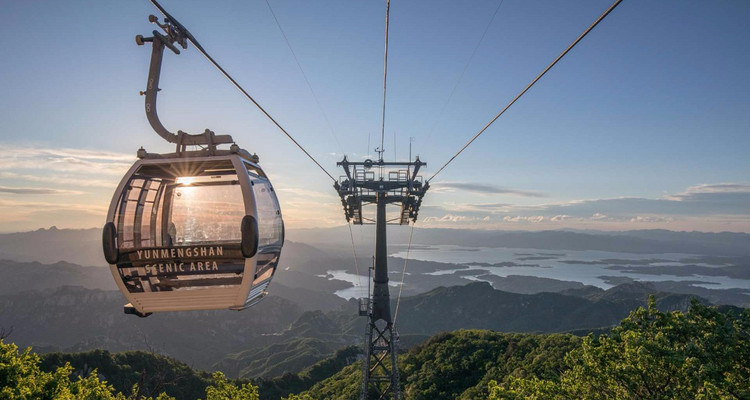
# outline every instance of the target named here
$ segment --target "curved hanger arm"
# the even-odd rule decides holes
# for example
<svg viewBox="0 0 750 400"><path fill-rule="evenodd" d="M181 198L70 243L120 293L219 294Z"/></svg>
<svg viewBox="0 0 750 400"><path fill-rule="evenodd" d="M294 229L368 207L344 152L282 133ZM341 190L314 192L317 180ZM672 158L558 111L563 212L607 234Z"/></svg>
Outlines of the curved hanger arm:
<svg viewBox="0 0 750 400"><path fill-rule="evenodd" d="M214 150L216 145L234 143L231 135L216 135L208 129L202 134L189 134L182 131L175 133L170 132L161 122L158 115L156 106L163 55L165 47L170 49L176 54L180 54L179 49L173 43L178 42L183 48L187 48L187 43L179 27L174 25L167 19L163 25L158 23L156 16L150 15L149 20L158 25L166 32L166 36L157 31L153 31L153 37L145 38L140 35L136 36L136 43L141 46L148 42L152 42L152 51L146 90L140 93L145 96L145 109L148 121L156 133L170 143L177 144L178 152L183 151L185 146L198 145L209 146L209 149Z"/></svg>

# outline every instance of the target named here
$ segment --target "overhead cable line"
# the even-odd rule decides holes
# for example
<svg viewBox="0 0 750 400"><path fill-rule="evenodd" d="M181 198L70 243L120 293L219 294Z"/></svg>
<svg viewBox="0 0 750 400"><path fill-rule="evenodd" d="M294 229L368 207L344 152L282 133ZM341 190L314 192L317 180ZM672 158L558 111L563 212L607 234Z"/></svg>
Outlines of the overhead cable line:
<svg viewBox="0 0 750 400"><path fill-rule="evenodd" d="M351 227L351 223L347 220L347 225L349 229L351 241L354 260L356 274L357 276L357 285L360 289L360 292L362 288L361 281L361 276L360 278L358 263L356 251L355 244L353 236L353 232Z"/></svg>
<svg viewBox="0 0 750 400"><path fill-rule="evenodd" d="M504 1L505 0L500 0L492 16L486 26L480 38L463 68L452 88L450 93L435 119L428 132L428 134L425 140L425 145L428 143L440 119L450 102L464 76L471 62L475 56L481 44L485 38L501 7Z"/></svg>
<svg viewBox="0 0 750 400"><path fill-rule="evenodd" d="M343 148L328 117L307 76L303 69L299 60L292 46L273 9L269 1L270 0L265 0L271 14L292 55L314 99L329 129L341 152L343 153Z"/></svg>
<svg viewBox="0 0 750 400"><path fill-rule="evenodd" d="M386 0L385 30L385 42L384 61L383 84L383 97L381 129L381 136L380 157L382 161L382 159L384 148L385 122L386 110L387 77L388 55L388 43L389 21L389 14L390 0Z"/></svg>
<svg viewBox="0 0 750 400"><path fill-rule="evenodd" d="M550 64L509 103L497 114L477 133L454 155L427 180L428 183L434 178L483 133L506 111L521 97L543 76L578 43L614 9L620 4L622 0L617 0L598 18L572 43Z"/></svg>
<svg viewBox="0 0 750 400"><path fill-rule="evenodd" d="M188 39L209 62L213 65L247 98L281 131L309 158L329 177L336 183L336 180L312 155L279 124L253 97L234 79L218 64L186 29L180 24L155 0L150 0L153 5L167 18L184 32Z"/></svg>
<svg viewBox="0 0 750 400"><path fill-rule="evenodd" d="M410 232L407 250L406 257L404 260L404 263L402 273L400 286L395 308L393 322L394 327L395 327L397 319L401 297L405 279L405 275L410 254L410 251L414 229L416 222L412 224Z"/></svg>

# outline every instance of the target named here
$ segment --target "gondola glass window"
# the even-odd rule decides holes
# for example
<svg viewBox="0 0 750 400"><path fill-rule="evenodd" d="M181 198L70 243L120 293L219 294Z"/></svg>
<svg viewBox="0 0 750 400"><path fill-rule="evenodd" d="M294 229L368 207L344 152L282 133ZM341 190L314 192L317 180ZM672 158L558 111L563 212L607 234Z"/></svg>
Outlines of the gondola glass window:
<svg viewBox="0 0 750 400"><path fill-rule="evenodd" d="M244 276L245 260L240 251L242 218L246 215L246 203L238 176L230 159L194 163L143 164L135 171L126 184L114 220L117 227L120 256L118 271L127 290L132 293L170 291L211 287L228 287L240 285ZM279 210L274 197L261 199L264 217L259 219L273 224L273 215L266 219L265 214L271 214L269 207ZM254 176L261 193L272 189L264 177ZM267 245L273 242L272 238L262 243ZM262 232L272 236L281 234ZM278 251L273 261L278 260Z"/></svg>
<svg viewBox="0 0 750 400"><path fill-rule="evenodd" d="M280 251L283 244L283 224L278 203L273 193L273 189L269 182L261 179L253 179L252 184L256 204L259 236L258 243L258 250L256 270L253 286L267 280L272 276L278 262Z"/></svg>
<svg viewBox="0 0 750 400"><path fill-rule="evenodd" d="M174 171L164 170L156 171L148 165L141 168L131 179L123 196L117 218L120 248L145 248L159 246L191 245L195 244L240 242L241 237L240 222L245 213L245 205L237 176L231 168L223 174L196 176L173 176Z"/></svg>
<svg viewBox="0 0 750 400"><path fill-rule="evenodd" d="M179 178L178 182L182 181L173 192L171 221L169 227L169 234L173 239L175 245L186 245L206 243L218 243L237 242L241 240L241 234L238 223L245 214L244 204L241 189L237 183L236 176L217 176L204 179L200 177L187 177Z"/></svg>
<svg viewBox="0 0 750 400"><path fill-rule="evenodd" d="M259 239L259 248L270 246L281 246L282 238L282 222L279 207L272 195L273 190L270 184L265 181L257 179L253 181L253 189L255 197L258 217Z"/></svg>

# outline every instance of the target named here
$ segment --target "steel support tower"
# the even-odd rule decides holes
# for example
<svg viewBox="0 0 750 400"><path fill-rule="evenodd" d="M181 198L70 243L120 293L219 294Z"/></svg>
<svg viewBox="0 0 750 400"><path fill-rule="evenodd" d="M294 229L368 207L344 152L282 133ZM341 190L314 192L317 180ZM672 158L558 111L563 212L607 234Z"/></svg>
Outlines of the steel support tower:
<svg viewBox="0 0 750 400"><path fill-rule="evenodd" d="M351 162L345 158L336 165L343 167L346 175L341 177L334 185L341 198L347 221L356 224L376 224L376 246L372 279L372 291L368 298L360 300L360 315L369 317L365 333L366 338L362 372L361 400L378 399L389 399L398 400L400 396L396 348L398 335L394 328L391 311L388 278L386 225L390 223L408 225L410 220L416 222L422 199L429 187L418 175L419 169L426 164L420 161L418 157L412 162L390 162L366 160L362 162ZM386 207L389 203L400 207L398 217L387 219ZM363 216L363 206L376 205L375 219ZM374 168L379 169L376 180Z"/></svg>

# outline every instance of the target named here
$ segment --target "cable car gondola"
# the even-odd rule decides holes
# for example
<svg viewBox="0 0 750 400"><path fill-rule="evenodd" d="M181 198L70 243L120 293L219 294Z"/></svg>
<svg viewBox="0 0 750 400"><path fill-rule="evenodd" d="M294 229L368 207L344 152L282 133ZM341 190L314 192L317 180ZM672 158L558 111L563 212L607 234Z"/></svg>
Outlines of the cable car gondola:
<svg viewBox="0 0 750 400"><path fill-rule="evenodd" d="M137 153L139 158L122 179L112 198L103 232L103 251L117 285L131 304L125 305L125 312L143 317L153 312L216 309L244 309L260 301L266 293L278 263L284 240L284 226L278 201L269 179L258 164L258 157L239 148L228 135L216 135L208 129L203 134L171 133L161 123L156 112L156 101L163 51L166 46L179 55L175 42L186 48L188 38L193 39L184 27L169 15L162 26L153 15L148 18L165 30L166 36L154 30L152 38L135 37L138 44L153 42L152 55L146 97L146 111L149 122L157 133L171 143L176 144L176 152L168 154L151 154L141 148ZM218 149L221 144L231 144L230 149ZM197 146L198 150L189 150L189 146Z"/></svg>

